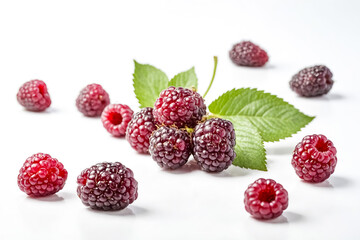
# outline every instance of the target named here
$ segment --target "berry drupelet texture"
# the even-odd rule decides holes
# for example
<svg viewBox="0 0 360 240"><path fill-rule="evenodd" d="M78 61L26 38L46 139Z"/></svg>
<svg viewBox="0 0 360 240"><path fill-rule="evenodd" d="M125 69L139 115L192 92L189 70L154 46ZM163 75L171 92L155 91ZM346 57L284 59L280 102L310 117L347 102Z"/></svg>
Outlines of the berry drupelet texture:
<svg viewBox="0 0 360 240"><path fill-rule="evenodd" d="M63 164L56 159L47 154L39 153L33 155L26 160L19 172L17 182L20 189L21 190L30 196L35 197L42 197L54 194L59 191L64 187L68 174L64 168Z"/></svg>
<svg viewBox="0 0 360 240"><path fill-rule="evenodd" d="M191 154L191 142L190 135L186 131L170 127L164 126L156 130L150 138L150 145L149 150L152 157L158 164L161 167L167 169L176 169L184 165L188 160Z"/></svg>
<svg viewBox="0 0 360 240"><path fill-rule="evenodd" d="M110 101L108 93L103 89L101 85L97 84L89 84L91 85L87 85L84 89L82 89L77 99L76 100L76 105L79 111L85 115L85 116L92 117L96 117L101 115L105 107L110 104Z"/></svg>
<svg viewBox="0 0 360 240"><path fill-rule="evenodd" d="M236 156L234 148L236 142L235 137L235 133L233 125L230 121L218 118L212 118L196 126L192 136L193 144L193 152L194 158L203 171L204 170L208 172L220 172L228 168L232 163Z"/></svg>
<svg viewBox="0 0 360 240"><path fill-rule="evenodd" d="M288 194L281 184L277 183L271 179L265 179L261 178L250 184L245 192L245 196L244 201L246 211L250 213L254 217L258 219L272 219L280 216L283 212L288 206Z"/></svg>
<svg viewBox="0 0 360 240"><path fill-rule="evenodd" d="M326 94L330 91L332 87L334 82L332 79L332 73L326 66L320 65L310 67L303 69L293 76L290 82L290 88L298 94L305 97L313 97L322 95Z"/></svg>
<svg viewBox="0 0 360 240"><path fill-rule="evenodd" d="M77 195L82 200L83 204L93 209L102 210L120 210L125 208L136 200L138 195L138 184L131 169L127 168L119 162L109 163L104 161L82 171L77 180L78 187L77 188Z"/></svg>
<svg viewBox="0 0 360 240"><path fill-rule="evenodd" d="M315 183L322 182L330 177L330 176L334 171L337 163L337 159L336 155L337 151L332 142L323 135L315 135L311 135L305 136L301 142L297 144L294 151L292 160L292 164L298 176L305 181Z"/></svg>
<svg viewBox="0 0 360 240"><path fill-rule="evenodd" d="M142 109L137 113L133 115L132 119L129 123L126 132L126 138L129 143L133 149L140 153L149 153L149 139L153 132L157 129L156 122L153 115L153 108L148 107Z"/></svg>
<svg viewBox="0 0 360 240"><path fill-rule="evenodd" d="M179 128L186 127L194 127L202 118L206 113L206 106L204 103L204 99L196 92L192 90L180 87L169 87L161 92L159 98L156 100L153 113L156 121L162 124L169 126L175 126Z"/></svg>
<svg viewBox="0 0 360 240"><path fill-rule="evenodd" d="M128 124L131 120L133 113L132 109L129 106L121 104L111 104L106 107L102 113L101 118L103 125L107 131L111 134L116 137L121 137L125 136L126 131Z"/></svg>
<svg viewBox="0 0 360 240"><path fill-rule="evenodd" d="M50 96L48 92L46 84L43 81L39 80L32 80L23 84L20 88L17 94L17 99L20 104L28 110L33 111L43 111L48 108L51 104L51 101Z"/></svg>
<svg viewBox="0 0 360 240"><path fill-rule="evenodd" d="M235 44L231 50L230 49L229 55L232 61L236 64L242 66L259 67L263 66L267 62L269 58L266 52L257 45L249 41L242 41L242 42Z"/></svg>

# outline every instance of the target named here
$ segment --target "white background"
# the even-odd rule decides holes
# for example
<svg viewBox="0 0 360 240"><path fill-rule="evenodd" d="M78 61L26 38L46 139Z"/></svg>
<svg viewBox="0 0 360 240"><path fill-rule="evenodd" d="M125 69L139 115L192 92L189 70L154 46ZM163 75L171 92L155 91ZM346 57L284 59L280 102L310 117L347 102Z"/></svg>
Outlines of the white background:
<svg viewBox="0 0 360 240"><path fill-rule="evenodd" d="M0 131L0 239L222 239L359 239L360 192L359 157L359 102L360 6L359 1L126 1L0 1L0 104L1 108ZM291 138L266 145L268 161L268 172L231 167L220 174L207 174L191 164L172 172L161 170L149 156L140 155L131 149L126 140L111 137L102 126L100 119L83 117L75 108L75 100L80 90L89 83L99 83L107 90L113 103L127 104L138 112L138 104L132 88L133 58L142 63L149 63L162 69L170 77L195 65L199 81L199 93L204 92L211 77L214 55L219 57L218 72L212 89L206 99L207 105L222 93L233 88L254 87L276 94L294 105L306 114L316 116L315 120L302 131ZM102 161L119 161L132 169L139 184L139 198L125 210L117 212L92 211L83 205L76 195L76 176L85 168ZM299 180L290 163L294 147L306 134L321 133L333 141L338 150L338 166L330 179L320 184L308 184ZM19 190L16 181L18 171L27 157L38 152L48 153L60 160L70 173L64 189L54 196L40 199L31 199ZM261 177L271 178L281 183L289 192L289 207L280 218L266 222L255 220L244 210L243 194L248 184ZM297 97L289 88L288 83L292 75L304 67L324 63L334 74L335 85L328 96L309 99ZM53 103L45 113L26 112L16 101L16 94L22 83L37 78L46 81ZM269 53L270 61L262 68L237 67L231 63L228 53L233 44L241 40L251 40L263 47Z"/></svg>

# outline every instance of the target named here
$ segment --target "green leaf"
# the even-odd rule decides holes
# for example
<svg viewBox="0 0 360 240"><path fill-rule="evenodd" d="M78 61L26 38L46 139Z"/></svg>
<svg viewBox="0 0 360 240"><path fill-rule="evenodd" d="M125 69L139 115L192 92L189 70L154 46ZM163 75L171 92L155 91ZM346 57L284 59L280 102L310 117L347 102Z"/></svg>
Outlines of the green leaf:
<svg viewBox="0 0 360 240"><path fill-rule="evenodd" d="M262 139L259 133L255 127L248 121L242 121L236 118L228 117L224 117L233 123L235 130L236 138L236 142L235 151L237 155L233 162L233 165L240 167L261 170L266 171L266 155L265 150Z"/></svg>
<svg viewBox="0 0 360 240"><path fill-rule="evenodd" d="M237 122L249 121L254 126L255 126L264 141L277 141L289 137L311 122L315 118L306 115L302 113L297 109L295 107L274 95L255 89L245 88L247 89L234 89L225 93L209 105L209 111L219 117L231 119Z"/></svg>
<svg viewBox="0 0 360 240"><path fill-rule="evenodd" d="M169 86L179 87L190 88L194 88L197 90L198 85L198 81L197 76L196 76L194 67L193 67L187 71L179 73L171 79L168 85Z"/></svg>
<svg viewBox="0 0 360 240"><path fill-rule="evenodd" d="M156 100L159 96L160 92L168 87L168 78L165 73L158 69L150 65L143 64L137 63L139 62L134 61L135 65L135 70L133 76L133 81L134 91L139 102L141 108L148 107L153 107Z"/></svg>

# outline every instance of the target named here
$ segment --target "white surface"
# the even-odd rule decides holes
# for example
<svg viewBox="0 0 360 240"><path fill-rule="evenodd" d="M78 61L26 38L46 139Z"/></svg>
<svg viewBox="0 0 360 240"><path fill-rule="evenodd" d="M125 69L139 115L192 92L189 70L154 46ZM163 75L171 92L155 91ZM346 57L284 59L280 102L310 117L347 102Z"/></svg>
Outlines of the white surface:
<svg viewBox="0 0 360 240"><path fill-rule="evenodd" d="M359 155L359 78L360 7L358 1L233 1L57 1L0 1L0 77L1 85L0 104L1 108L0 141L1 156L0 239L222 239L360 239L358 225L360 194ZM256 87L278 95L293 104L304 112L318 117L301 132L284 141L266 144L268 156L268 172L254 171L232 167L220 174L208 174L190 166L171 172L161 170L150 157L136 154L125 140L111 137L102 126L100 120L83 117L74 105L78 92L88 83L98 82L109 92L112 102L129 104L136 112L139 108L132 89L133 59L159 67L170 77L195 65L199 80L200 92L204 93L212 73L214 54L219 57L218 73L214 84L206 99L208 104L222 93L235 87ZM94 212L85 207L76 196L76 178L82 169L103 161L120 161L133 170L139 183L139 198L128 209L118 212ZM307 184L299 180L290 163L292 150L302 137L314 133L323 133L333 141L338 150L338 164L335 172L329 180L317 185ZM62 161L69 173L68 181L63 190L55 196L42 199L31 199L18 189L16 179L19 169L26 158L36 152L48 153ZM250 217L243 207L243 193L248 185L259 177L272 178L283 184L290 194L289 207L280 218L269 222L261 222ZM307 99L298 97L288 88L288 80L301 68L319 63L327 65L332 71L336 82L330 94L321 98ZM47 84L53 103L46 113L27 112L16 102L15 94L22 83L34 78L43 79ZM263 68L235 67L228 58L228 51L234 43L247 38L262 46L270 55L270 62Z"/></svg>

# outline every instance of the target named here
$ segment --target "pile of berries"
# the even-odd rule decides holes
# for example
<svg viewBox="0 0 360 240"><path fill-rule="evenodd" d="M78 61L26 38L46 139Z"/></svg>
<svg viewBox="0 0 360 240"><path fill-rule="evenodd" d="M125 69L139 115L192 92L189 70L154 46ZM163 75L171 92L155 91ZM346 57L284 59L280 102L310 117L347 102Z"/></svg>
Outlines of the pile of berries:
<svg viewBox="0 0 360 240"><path fill-rule="evenodd" d="M231 164L236 156L234 149L235 145L235 132L231 122L223 119L217 118L204 119L206 112L206 106L202 97L196 92L192 90L180 87L169 87L161 92L159 97L156 101L153 109L149 108L143 109L133 117L127 128L127 139L132 147L140 153L150 153L154 161L161 167L167 169L176 169L186 164L190 156L193 155L196 162L202 170L209 172L219 172L228 168Z"/></svg>

